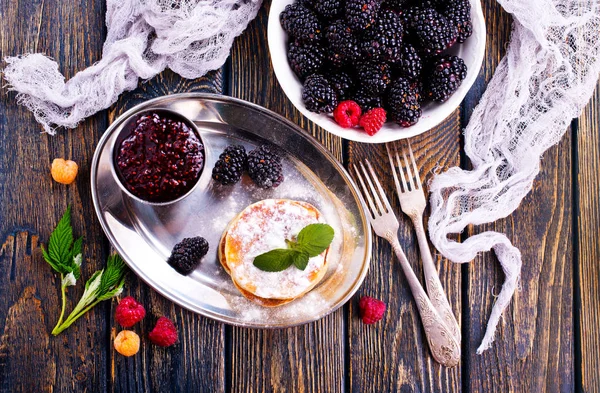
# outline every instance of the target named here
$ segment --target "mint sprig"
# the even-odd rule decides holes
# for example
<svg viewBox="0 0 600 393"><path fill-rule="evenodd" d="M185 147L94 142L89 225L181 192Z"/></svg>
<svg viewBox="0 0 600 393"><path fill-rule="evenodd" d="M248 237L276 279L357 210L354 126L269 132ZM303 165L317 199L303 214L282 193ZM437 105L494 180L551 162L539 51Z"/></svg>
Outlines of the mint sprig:
<svg viewBox="0 0 600 393"><path fill-rule="evenodd" d="M282 271L288 268L292 265L301 270L305 270L311 257L315 257L319 255L329 247L334 237L334 231L332 227L327 224L318 223L320 224L310 224L302 229L295 240L286 239L287 249L275 249L262 254L255 257L253 263L258 269L269 272L277 272Z"/></svg>
<svg viewBox="0 0 600 393"><path fill-rule="evenodd" d="M79 302L63 323L66 306L66 287L75 285L81 274L83 237L74 240L71 222L71 209L69 205L50 237L47 248L40 246L44 259L61 277L61 291L62 303L60 316L51 334L56 335L63 331L84 314L101 301L109 299L121 293L124 283L126 272L125 262L116 254L108 257L106 268L95 272L86 282L84 294Z"/></svg>

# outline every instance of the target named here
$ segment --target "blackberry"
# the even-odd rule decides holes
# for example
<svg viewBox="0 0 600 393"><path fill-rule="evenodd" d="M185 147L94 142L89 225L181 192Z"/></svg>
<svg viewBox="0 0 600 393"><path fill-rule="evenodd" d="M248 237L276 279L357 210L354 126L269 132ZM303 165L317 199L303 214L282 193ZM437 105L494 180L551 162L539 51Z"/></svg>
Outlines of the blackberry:
<svg viewBox="0 0 600 393"><path fill-rule="evenodd" d="M361 47L364 57L378 61L382 61L390 63L394 63L399 61L401 56L401 50L403 31L403 25L400 17L396 12L387 10L380 11L372 28L365 33L365 37L361 44Z"/></svg>
<svg viewBox="0 0 600 393"><path fill-rule="evenodd" d="M306 108L310 111L318 113L331 113L337 107L338 99L336 92L329 82L324 76L318 74L314 74L306 78L303 86L302 97Z"/></svg>
<svg viewBox="0 0 600 393"><path fill-rule="evenodd" d="M416 37L420 50L427 55L437 55L449 48L456 43L458 34L458 28L445 17L432 8L418 8L414 9L410 9L403 15L409 27L409 31Z"/></svg>
<svg viewBox="0 0 600 393"><path fill-rule="evenodd" d="M240 180L247 164L247 155L244 146L238 145L228 146L220 155L212 171L212 178L216 181L223 185L235 184Z"/></svg>
<svg viewBox="0 0 600 393"><path fill-rule="evenodd" d="M412 80L418 79L421 73L423 67L423 63L421 58L415 48L411 44L406 43L401 50L401 59L395 66L397 70L400 75Z"/></svg>
<svg viewBox="0 0 600 393"><path fill-rule="evenodd" d="M359 58L360 52L357 38L353 34L350 28L341 20L339 20L334 22L325 29L325 38L327 42L329 51L328 56L329 60L341 64L349 63Z"/></svg>
<svg viewBox="0 0 600 393"><path fill-rule="evenodd" d="M280 22L282 27L288 34L297 39L303 41L316 41L320 40L322 31L322 25L315 13L300 3L287 5L280 15Z"/></svg>
<svg viewBox="0 0 600 393"><path fill-rule="evenodd" d="M343 12L345 4L345 0L309 0L308 2L310 6L318 15L325 19L333 19L341 16Z"/></svg>
<svg viewBox="0 0 600 393"><path fill-rule="evenodd" d="M187 275L194 271L200 262L200 261L207 253L209 249L209 244L203 237L194 237L192 238L185 238L180 242L175 245L167 262L172 267L179 273L183 275Z"/></svg>
<svg viewBox="0 0 600 393"><path fill-rule="evenodd" d="M422 113L419 100L419 95L417 91L411 87L411 83L408 79L400 77L393 82L388 93L386 103L388 111L392 119L402 127L408 127L417 123Z"/></svg>
<svg viewBox="0 0 600 393"><path fill-rule="evenodd" d="M248 153L248 172L250 177L257 186L266 189L279 186L283 182L284 178L281 161L281 157L270 145L262 145Z"/></svg>
<svg viewBox="0 0 600 393"><path fill-rule="evenodd" d="M366 90L374 96L380 95L384 93L391 79L391 73L389 65L385 63L367 62L360 63L357 67L357 76L359 81Z"/></svg>
<svg viewBox="0 0 600 393"><path fill-rule="evenodd" d="M405 4L407 3L407 0L384 0L382 6L383 8L396 11L400 11Z"/></svg>
<svg viewBox="0 0 600 393"><path fill-rule="evenodd" d="M363 88L359 88L352 96L352 100L356 102L361 108L363 113L365 113L372 109L377 108L383 107L383 100L381 96L374 96Z"/></svg>
<svg viewBox="0 0 600 393"><path fill-rule="evenodd" d="M290 66L296 75L302 80L312 74L319 72L324 62L324 53L323 49L319 43L304 43L297 41L290 41L288 51L288 59Z"/></svg>
<svg viewBox="0 0 600 393"><path fill-rule="evenodd" d="M434 61L431 68L431 73L427 79L427 89L426 94L429 99L439 102L445 102L458 88L466 77L467 71L467 67L462 59L456 56L443 56Z"/></svg>
<svg viewBox="0 0 600 393"><path fill-rule="evenodd" d="M338 100L340 102L345 100L350 99L354 89L354 82L349 74L345 72L341 71L339 72L330 74L327 78L333 88L337 94Z"/></svg>
<svg viewBox="0 0 600 393"><path fill-rule="evenodd" d="M363 31L369 28L375 21L376 16L382 4L382 0L346 0L345 17L349 27L354 31L359 32Z"/></svg>
<svg viewBox="0 0 600 393"><path fill-rule="evenodd" d="M449 0L446 4L442 12L447 18L447 19L457 27L458 31L458 42L462 43L473 34L473 28L471 18L471 5L469 0Z"/></svg>

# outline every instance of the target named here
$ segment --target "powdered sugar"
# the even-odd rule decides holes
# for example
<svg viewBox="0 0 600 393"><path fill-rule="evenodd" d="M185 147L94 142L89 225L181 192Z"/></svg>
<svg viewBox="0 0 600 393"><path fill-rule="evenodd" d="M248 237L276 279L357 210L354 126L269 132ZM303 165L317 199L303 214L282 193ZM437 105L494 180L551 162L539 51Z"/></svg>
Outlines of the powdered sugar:
<svg viewBox="0 0 600 393"><path fill-rule="evenodd" d="M239 252L242 260L230 260L228 254L228 264L231 269L232 278L241 286L249 290L258 296L266 298L293 298L298 296L314 283L309 278L323 267L325 258L321 255L310 259L305 271L292 266L281 272L266 272L255 267L253 263L255 257L270 250L287 247L285 240L295 238L302 228L318 221L314 214L299 204L270 199L251 206L244 211L228 232L228 241L241 245Z"/></svg>

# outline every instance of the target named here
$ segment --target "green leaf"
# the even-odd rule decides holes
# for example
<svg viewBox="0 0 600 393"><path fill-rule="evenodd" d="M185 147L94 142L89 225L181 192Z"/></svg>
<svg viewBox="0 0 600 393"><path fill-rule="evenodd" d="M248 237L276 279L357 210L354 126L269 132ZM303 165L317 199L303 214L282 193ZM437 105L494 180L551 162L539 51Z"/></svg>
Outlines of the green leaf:
<svg viewBox="0 0 600 393"><path fill-rule="evenodd" d="M300 252L292 249L275 249L255 257L253 263L258 269L269 272L277 272L285 270L293 264L295 259Z"/></svg>
<svg viewBox="0 0 600 393"><path fill-rule="evenodd" d="M104 271L97 293L97 297L102 297L106 295L117 287L118 287L120 282L124 282L124 278L127 272L125 263L121 257L117 253L109 256L107 261L107 265Z"/></svg>
<svg viewBox="0 0 600 393"><path fill-rule="evenodd" d="M294 255L293 263L297 268L301 270L305 270L308 264L309 260L309 255L305 252L298 252L298 253Z"/></svg>
<svg viewBox="0 0 600 393"><path fill-rule="evenodd" d="M334 237L334 231L332 227L327 224L320 223L318 224L311 224L303 228L297 236L297 242L303 252L307 253L309 257L315 257L319 255L329 247Z"/></svg>
<svg viewBox="0 0 600 393"><path fill-rule="evenodd" d="M61 274L65 272L55 263L46 250L43 246L44 245L40 245L41 251L42 249L42 254L47 263L57 272Z"/></svg>
<svg viewBox="0 0 600 393"><path fill-rule="evenodd" d="M69 206L63 215L50 237L48 245L48 253L53 262L62 269L61 273L67 274L71 272L72 258L71 247L73 243L73 238L70 213L71 215L71 207Z"/></svg>

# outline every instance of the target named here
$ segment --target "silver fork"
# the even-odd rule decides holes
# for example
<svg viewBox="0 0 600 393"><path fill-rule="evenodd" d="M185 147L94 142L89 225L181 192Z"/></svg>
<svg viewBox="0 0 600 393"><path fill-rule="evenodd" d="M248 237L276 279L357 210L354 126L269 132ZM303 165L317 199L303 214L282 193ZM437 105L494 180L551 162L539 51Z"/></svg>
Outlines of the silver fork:
<svg viewBox="0 0 600 393"><path fill-rule="evenodd" d="M391 154L389 144L385 144L392 170L398 196L402 211L412 220L418 240L424 272L426 286L429 297L439 314L443 316L446 324L459 343L462 339L459 326L440 281L439 276L433 261L423 224L423 215L426 205L426 201L421 181L412 149L409 142L407 141L411 163L409 164L406 153L402 150L406 177L405 175L396 144L392 142L394 155ZM401 185L396 172L400 172Z"/></svg>
<svg viewBox="0 0 600 393"><path fill-rule="evenodd" d="M401 265L417 304L431 352L435 360L444 366L453 367L458 364L461 356L460 343L445 323L442 316L438 313L428 297L411 267L398 241L397 232L399 228L399 223L369 161L366 161L369 173L361 162L360 167L368 184L367 186L355 164L354 169L362 187L364 197L368 202L370 213L369 220L374 231L378 236L387 240L391 245Z"/></svg>

